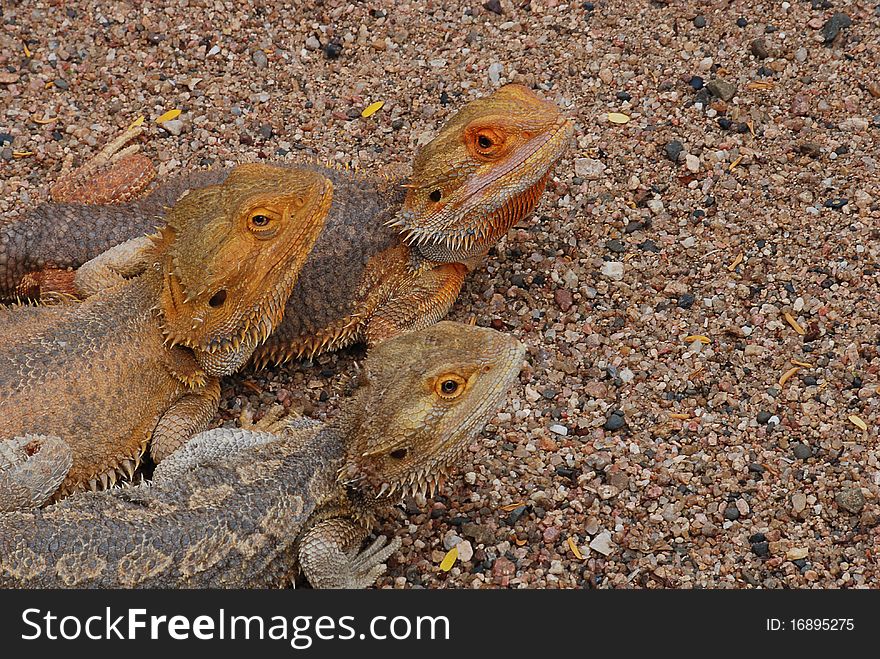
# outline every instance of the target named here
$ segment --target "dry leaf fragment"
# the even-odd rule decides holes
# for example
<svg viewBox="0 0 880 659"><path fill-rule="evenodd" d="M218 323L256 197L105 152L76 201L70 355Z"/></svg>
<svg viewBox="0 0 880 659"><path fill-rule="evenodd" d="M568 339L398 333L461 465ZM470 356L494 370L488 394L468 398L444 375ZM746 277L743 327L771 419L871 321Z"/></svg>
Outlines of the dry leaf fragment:
<svg viewBox="0 0 880 659"><path fill-rule="evenodd" d="M728 267L728 271L733 272L736 268L739 265L744 261L744 255L741 251L734 260ZM731 170L733 166L732 164Z"/></svg>
<svg viewBox="0 0 880 659"><path fill-rule="evenodd" d="M814 366L810 363L805 362L793 358L791 361L794 365L800 366L804 368L811 368Z"/></svg>
<svg viewBox="0 0 880 659"><path fill-rule="evenodd" d="M630 121L630 117L626 115L621 113L612 112L607 114L607 118L609 122L617 124L625 124Z"/></svg>
<svg viewBox="0 0 880 659"><path fill-rule="evenodd" d="M729 172L732 172L743 159L744 155L740 155L732 162L728 169Z"/></svg>
<svg viewBox="0 0 880 659"><path fill-rule="evenodd" d="M527 539L518 539L518 537L515 541L515 544L520 547L525 545L527 543Z"/></svg>
<svg viewBox="0 0 880 659"><path fill-rule="evenodd" d="M866 431L868 427L867 424L857 415L853 414L848 417L849 421L853 423L857 427L863 431Z"/></svg>
<svg viewBox="0 0 880 659"><path fill-rule="evenodd" d="M773 83L769 81L754 81L747 84L745 88L752 90L768 90L773 88Z"/></svg>
<svg viewBox="0 0 880 659"><path fill-rule="evenodd" d="M145 120L144 115L140 115L127 127L126 132L131 130L144 124Z"/></svg>
<svg viewBox="0 0 880 659"><path fill-rule="evenodd" d="M527 505L523 502L518 502L520 503L516 503L505 505L500 507L500 511L501 510L505 512L510 512L522 506Z"/></svg>
<svg viewBox="0 0 880 659"><path fill-rule="evenodd" d="M33 122L39 125L44 125L52 123L58 121L59 117L55 117L47 118L40 118L32 117Z"/></svg>
<svg viewBox="0 0 880 659"><path fill-rule="evenodd" d="M365 107L361 114L361 117L366 118L371 116L381 109L384 105L384 101L377 101Z"/></svg>
<svg viewBox="0 0 880 659"><path fill-rule="evenodd" d="M173 109L166 112L156 119L156 123L159 124L172 120L178 117L183 111L179 109Z"/></svg>
<svg viewBox="0 0 880 659"><path fill-rule="evenodd" d="M32 57L32 53L28 47L26 43L24 43L23 46L23 51L26 58L30 58Z"/></svg>
<svg viewBox="0 0 880 659"><path fill-rule="evenodd" d="M783 374L779 380L778 383L780 387L783 387L787 381L799 371L801 367L797 367L797 366L790 369Z"/></svg>
<svg viewBox="0 0 880 659"><path fill-rule="evenodd" d="M670 418L680 420L686 420L690 418L690 414L686 413L670 413Z"/></svg>
<svg viewBox="0 0 880 659"><path fill-rule="evenodd" d="M584 556L580 551L573 537L569 537L567 541L570 548L575 557L579 560L584 560Z"/></svg>
<svg viewBox="0 0 880 659"><path fill-rule="evenodd" d="M28 157L34 155L34 152L30 151L13 151L13 157L18 158L23 158Z"/></svg>
<svg viewBox="0 0 880 659"><path fill-rule="evenodd" d="M784 318L795 331L800 335L805 335L805 331L791 314L786 311L783 315Z"/></svg>
<svg viewBox="0 0 880 659"><path fill-rule="evenodd" d="M442 571L447 572L451 569L458 558L458 550L457 546L453 546L447 553L444 558L441 562L439 567Z"/></svg>
<svg viewBox="0 0 880 659"><path fill-rule="evenodd" d="M684 338L684 343L693 343L694 341L698 341L704 344L708 344L711 343L710 338L704 335L690 335Z"/></svg>

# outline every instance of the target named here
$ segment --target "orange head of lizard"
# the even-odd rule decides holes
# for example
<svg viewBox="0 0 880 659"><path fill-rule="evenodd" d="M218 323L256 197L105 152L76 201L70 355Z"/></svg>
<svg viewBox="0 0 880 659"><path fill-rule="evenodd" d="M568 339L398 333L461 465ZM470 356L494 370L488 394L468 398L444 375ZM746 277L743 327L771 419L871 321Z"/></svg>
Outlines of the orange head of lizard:
<svg viewBox="0 0 880 659"><path fill-rule="evenodd" d="M249 163L235 167L223 183L189 192L169 212L167 223L156 238L162 280L158 307L167 344L190 347L208 375L225 375L237 369L268 336L279 321L298 274L324 224L332 199L332 183L320 174L302 169L286 168Z"/></svg>
<svg viewBox="0 0 880 659"><path fill-rule="evenodd" d="M448 121L437 136L417 153L403 208L389 224L399 227L406 238L425 257L433 261L454 262L484 253L518 221L532 211L544 189L552 167L568 148L573 132L573 123L564 117L553 103L543 100L523 85L509 84L487 97L470 102Z"/></svg>

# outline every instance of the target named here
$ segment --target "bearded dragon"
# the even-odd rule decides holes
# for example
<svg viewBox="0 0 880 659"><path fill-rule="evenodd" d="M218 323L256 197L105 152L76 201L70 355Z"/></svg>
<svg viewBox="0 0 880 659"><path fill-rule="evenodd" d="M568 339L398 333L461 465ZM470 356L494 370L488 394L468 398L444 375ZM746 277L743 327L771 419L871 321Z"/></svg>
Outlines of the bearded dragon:
<svg viewBox="0 0 880 659"><path fill-rule="evenodd" d="M58 436L72 451L72 464L55 496L108 487L120 476L131 477L149 443L151 456L157 463L210 422L216 412L220 395L219 377L236 372L277 325L301 267L320 232L332 201L332 184L318 173L253 164L236 167L222 183L190 192L172 207L160 232L142 240L149 244L140 248L140 274L107 287L79 303L0 309L0 442L29 434Z"/></svg>
<svg viewBox="0 0 880 659"><path fill-rule="evenodd" d="M409 178L392 171L366 174L313 165L309 167L334 182L334 201L324 229L306 263L288 303L283 322L255 355L257 364L278 363L364 341L371 346L401 332L427 326L446 316L459 293L467 273L476 267L491 247L536 206L556 161L564 154L571 140L574 125L555 106L521 85L512 84L464 106L416 156ZM0 227L0 296L26 295L58 285L59 268L77 267L115 245L146 232L161 219L164 209L184 190L223 181L229 170L197 171L161 185L139 201L115 205L47 204L25 219ZM143 156L136 154L118 164L108 192L105 186L74 186L63 194L91 202L118 195L119 167L142 188Z"/></svg>
<svg viewBox="0 0 880 659"><path fill-rule="evenodd" d="M398 336L376 347L364 363L354 393L327 425L287 419L270 432L223 428L200 433L156 468L153 480L135 486L77 494L49 507L0 514L0 587L283 587L302 574L314 588L372 586L399 543L379 538L362 551L358 551L384 510L400 501L402 495L430 490L449 472L504 399L521 366L526 349L517 339L489 329L444 322L432 327ZM62 479L66 445L49 437L30 437L4 462L0 453L0 503L4 497L3 479L32 494L31 505L40 503L48 481Z"/></svg>

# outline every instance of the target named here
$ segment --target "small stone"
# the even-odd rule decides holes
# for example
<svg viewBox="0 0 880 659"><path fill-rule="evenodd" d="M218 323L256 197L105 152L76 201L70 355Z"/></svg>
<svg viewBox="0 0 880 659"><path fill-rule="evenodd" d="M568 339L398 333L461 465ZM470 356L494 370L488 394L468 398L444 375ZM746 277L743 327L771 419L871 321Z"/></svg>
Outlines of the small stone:
<svg viewBox="0 0 880 659"><path fill-rule="evenodd" d="M336 59L340 56L343 49L343 46L341 42L337 40L332 40L325 46L324 50L325 56L329 59Z"/></svg>
<svg viewBox="0 0 880 659"><path fill-rule="evenodd" d="M703 77L698 76L692 76L690 79L688 84L695 90L698 91L704 88L705 84Z"/></svg>
<svg viewBox="0 0 880 659"><path fill-rule="evenodd" d="M457 534L451 533L444 537L443 542L443 546L446 551L450 550L462 542L462 540Z"/></svg>
<svg viewBox="0 0 880 659"><path fill-rule="evenodd" d="M552 560L550 567L548 570L548 574L557 575L564 573L564 569L562 561L557 559L558 560Z"/></svg>
<svg viewBox="0 0 880 659"><path fill-rule="evenodd" d="M802 460L808 459L812 456L812 452L810 448L807 444L801 443L795 443L792 448L795 458Z"/></svg>
<svg viewBox="0 0 880 659"><path fill-rule="evenodd" d="M795 513L800 513L806 508L807 502L806 496L802 492L798 492L793 494L791 499L792 503L792 507Z"/></svg>
<svg viewBox="0 0 880 659"><path fill-rule="evenodd" d="M760 542L756 542L751 544L751 550L756 556L764 558L769 556L769 542L765 541Z"/></svg>
<svg viewBox="0 0 880 659"><path fill-rule="evenodd" d="M14 136L8 133L0 133L0 147L5 146L11 145L14 140Z"/></svg>
<svg viewBox="0 0 880 659"><path fill-rule="evenodd" d="M64 79L59 77L54 80L53 83L56 88L63 90L67 90L69 87L69 82Z"/></svg>
<svg viewBox="0 0 880 659"><path fill-rule="evenodd" d="M471 542L466 540L462 540L457 544L458 556L460 561L465 562L469 561L473 558L474 552Z"/></svg>
<svg viewBox="0 0 880 659"><path fill-rule="evenodd" d="M759 59L765 59L770 56L769 49L766 40L762 38L759 38L752 41L750 45L750 51L752 55Z"/></svg>
<svg viewBox="0 0 880 659"><path fill-rule="evenodd" d="M734 521L740 518L740 512L735 505L728 505L725 509L723 513L724 518L729 521Z"/></svg>
<svg viewBox="0 0 880 659"><path fill-rule="evenodd" d="M706 27L707 23L705 16L701 15L697 15L693 20L693 25L697 28L702 28Z"/></svg>
<svg viewBox="0 0 880 659"><path fill-rule="evenodd" d="M497 15L502 15L503 11L500 0L488 0L487 2L483 3L482 7L488 11L496 14Z"/></svg>
<svg viewBox="0 0 880 659"><path fill-rule="evenodd" d="M738 27L743 28L747 26L748 22L746 18L742 17L741 17L737 19L736 24Z"/></svg>
<svg viewBox="0 0 880 659"><path fill-rule="evenodd" d="M807 557L809 553L809 548L792 548L787 551L785 555L786 560L795 561L799 561Z"/></svg>
<svg viewBox="0 0 880 659"><path fill-rule="evenodd" d="M664 148L666 156L671 162L677 162L684 149L683 144L677 140L673 140L666 144Z"/></svg>
<svg viewBox="0 0 880 659"><path fill-rule="evenodd" d="M305 46L307 49L315 51L321 49L321 43L313 34L306 39Z"/></svg>
<svg viewBox="0 0 880 659"><path fill-rule="evenodd" d="M821 34L826 44L833 42L838 36L841 30L852 26L852 21L849 16L841 12L835 12L832 16L821 28Z"/></svg>
<svg viewBox="0 0 880 659"><path fill-rule="evenodd" d="M757 415L756 419L759 424L763 425L767 424L772 417L772 413L765 411L759 411Z"/></svg>
<svg viewBox="0 0 880 659"><path fill-rule="evenodd" d="M505 557L501 556L495 560L492 567L492 573L493 577L508 577L513 576L516 572L516 564Z"/></svg>
<svg viewBox="0 0 880 659"><path fill-rule="evenodd" d="M575 161L575 174L579 177L588 180L596 180L602 177L606 167L601 161L589 158L577 158Z"/></svg>
<svg viewBox="0 0 880 659"><path fill-rule="evenodd" d="M736 94L737 90L736 85L725 81L721 78L710 81L706 86L707 90L714 96L725 101L731 101Z"/></svg>
<svg viewBox="0 0 880 659"><path fill-rule="evenodd" d="M178 136L183 132L184 123L181 119L177 118L172 120L165 121L160 124L161 128L170 134L174 136Z"/></svg>
<svg viewBox="0 0 880 659"><path fill-rule="evenodd" d="M860 487L849 487L840 491L835 497L835 502L843 509L853 514L859 514L865 505L865 498Z"/></svg>
<svg viewBox="0 0 880 659"><path fill-rule="evenodd" d="M567 436L568 432L568 428L566 426L559 424L554 424L549 427L550 432L562 436Z"/></svg>
<svg viewBox="0 0 880 659"><path fill-rule="evenodd" d="M268 65L268 58L263 50L255 50L252 54L251 59L257 69L265 69Z"/></svg>
<svg viewBox="0 0 880 659"><path fill-rule="evenodd" d="M700 167L701 165L700 160L697 156L690 154L686 154L685 160L686 168L693 173L696 173L700 171Z"/></svg>
<svg viewBox="0 0 880 659"><path fill-rule="evenodd" d="M7 161L11 161L13 158L13 152L11 148L7 147L0 149L0 159Z"/></svg>
<svg viewBox="0 0 880 659"><path fill-rule="evenodd" d="M488 76L491 83L496 85L500 83L500 77L504 70L504 66L499 62L493 62L488 68Z"/></svg>
<svg viewBox="0 0 880 659"><path fill-rule="evenodd" d="M270 139L273 135L273 127L269 124L263 124L258 128L258 132L263 139Z"/></svg>
<svg viewBox="0 0 880 659"><path fill-rule="evenodd" d="M824 202L824 206L835 210L839 210L848 204L848 199L844 198L836 197L827 200Z"/></svg>
<svg viewBox="0 0 880 659"><path fill-rule="evenodd" d="M684 293L678 298L677 305L679 308L686 309L690 309L696 301L696 297L690 293Z"/></svg>
<svg viewBox="0 0 880 659"><path fill-rule="evenodd" d="M507 519L507 523L511 526L514 526L525 513L527 510L527 505L522 505L509 512Z"/></svg>
<svg viewBox="0 0 880 659"><path fill-rule="evenodd" d="M461 529L461 533L472 540L477 544L489 545L495 543L495 534L488 528L473 522L469 522L462 525Z"/></svg>
<svg viewBox="0 0 880 659"><path fill-rule="evenodd" d="M559 288L554 291L554 299L558 307L564 312L569 310L573 304L573 298L572 293L568 290L563 288Z"/></svg>
<svg viewBox="0 0 880 659"><path fill-rule="evenodd" d="M601 274L615 281L619 281L623 279L624 275L624 263L615 261L605 261L600 270Z"/></svg>
<svg viewBox="0 0 880 659"><path fill-rule="evenodd" d="M624 253L626 250L626 245L620 241L615 239L612 239L605 242L605 248L614 253Z"/></svg>
<svg viewBox="0 0 880 659"><path fill-rule="evenodd" d="M610 555L614 550L615 546L611 539L611 532L605 531L596 536L589 544L589 548L605 556Z"/></svg>
<svg viewBox="0 0 880 659"><path fill-rule="evenodd" d="M626 424L624 413L618 410L613 412L607 419L603 426L604 429L610 431L615 431L623 428Z"/></svg>

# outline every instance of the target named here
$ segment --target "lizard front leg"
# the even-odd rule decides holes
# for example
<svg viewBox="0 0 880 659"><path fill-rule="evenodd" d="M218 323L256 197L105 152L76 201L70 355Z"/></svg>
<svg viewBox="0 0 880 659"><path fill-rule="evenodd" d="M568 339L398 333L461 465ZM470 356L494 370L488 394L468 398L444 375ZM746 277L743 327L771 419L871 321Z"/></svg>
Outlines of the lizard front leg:
<svg viewBox="0 0 880 659"><path fill-rule="evenodd" d="M359 553L358 550L366 534L363 528L344 518L332 518L320 522L308 530L299 542L298 561L303 574L314 588L357 589L372 586L386 570L384 563L400 546L400 540L394 539L386 545L386 536L380 536L368 547Z"/></svg>
<svg viewBox="0 0 880 659"><path fill-rule="evenodd" d="M0 442L0 512L31 509L42 505L58 488L66 477L73 462L73 454L68 444L57 437L29 434Z"/></svg>
<svg viewBox="0 0 880 659"><path fill-rule="evenodd" d="M147 236L141 236L122 243L111 248L82 265L75 273L74 284L77 294L82 297L87 297L107 288L112 287L144 272L155 252L154 244L151 238Z"/></svg>
<svg viewBox="0 0 880 659"><path fill-rule="evenodd" d="M181 446L194 435L206 429L217 411L220 397L220 385L219 378L211 377L200 391L185 394L162 415L153 433L150 451L153 460L158 464Z"/></svg>
<svg viewBox="0 0 880 659"><path fill-rule="evenodd" d="M428 327L445 317L454 303L460 291L467 273L467 267L459 263L446 263L419 272L405 279L390 298L381 304L370 317L366 331L366 340L369 348L399 334Z"/></svg>

